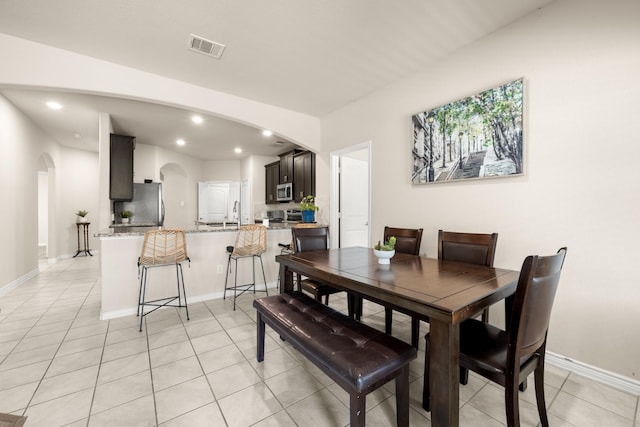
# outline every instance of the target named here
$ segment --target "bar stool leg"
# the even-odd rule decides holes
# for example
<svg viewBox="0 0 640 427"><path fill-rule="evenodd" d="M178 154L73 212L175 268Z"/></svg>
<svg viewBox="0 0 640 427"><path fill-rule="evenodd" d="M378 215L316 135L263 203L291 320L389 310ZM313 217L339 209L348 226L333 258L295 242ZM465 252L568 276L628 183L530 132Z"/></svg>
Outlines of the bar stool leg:
<svg viewBox="0 0 640 427"><path fill-rule="evenodd" d="M265 286L265 290L267 297L268 295L268 290L266 280L266 275L265 275L263 262L260 254L259 257L258 255L260 261L263 275L263 278ZM279 278L279 275L278 276Z"/></svg>

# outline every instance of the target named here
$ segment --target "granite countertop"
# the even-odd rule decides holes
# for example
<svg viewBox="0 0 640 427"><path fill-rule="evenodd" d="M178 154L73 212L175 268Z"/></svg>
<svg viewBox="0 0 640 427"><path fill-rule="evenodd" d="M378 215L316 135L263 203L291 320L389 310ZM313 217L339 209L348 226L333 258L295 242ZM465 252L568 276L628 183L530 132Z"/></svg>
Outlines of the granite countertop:
<svg viewBox="0 0 640 427"><path fill-rule="evenodd" d="M113 224L107 229L94 234L95 237L115 237L138 236L143 236L148 229L162 228L151 224L137 224L133 225L129 224ZM185 233L204 233L227 232L231 232L235 233L239 230L235 224L234 225L225 227L218 225L196 225L185 229ZM284 222L280 223L272 223L266 228L269 230L278 230L289 229L294 226L298 222Z"/></svg>

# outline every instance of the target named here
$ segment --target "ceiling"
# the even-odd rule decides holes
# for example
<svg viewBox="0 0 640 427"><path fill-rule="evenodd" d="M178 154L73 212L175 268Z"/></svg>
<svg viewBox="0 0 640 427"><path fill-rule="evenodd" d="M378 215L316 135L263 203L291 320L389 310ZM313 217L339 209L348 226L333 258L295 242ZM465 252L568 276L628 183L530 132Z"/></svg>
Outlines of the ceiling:
<svg viewBox="0 0 640 427"><path fill-rule="evenodd" d="M238 96L319 117L361 98L404 76L426 68L441 58L548 4L552 0L322 0L252 0L234 1L212 0L110 0L1 0L0 5L0 32ZM138 143L157 145L206 160L236 159L233 149L241 146L243 154L274 155L293 146L280 138L262 136L261 131L236 122L211 116L204 116L205 121L197 126L191 123L191 111L137 101L83 94L40 91L4 86L0 83L0 92L62 145L97 151L97 113L110 113L115 132L136 136ZM191 33L225 45L225 50L219 60L189 50L187 46ZM49 111L43 104L52 98L65 105L61 111ZM183 148L174 144L179 137L188 142Z"/></svg>

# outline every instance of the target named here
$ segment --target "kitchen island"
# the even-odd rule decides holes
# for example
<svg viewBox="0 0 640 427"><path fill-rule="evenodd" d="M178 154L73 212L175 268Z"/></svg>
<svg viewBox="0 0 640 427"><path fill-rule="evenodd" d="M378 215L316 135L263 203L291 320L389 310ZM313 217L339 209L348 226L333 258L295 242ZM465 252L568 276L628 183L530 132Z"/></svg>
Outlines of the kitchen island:
<svg viewBox="0 0 640 427"><path fill-rule="evenodd" d="M144 235L143 231L136 231L134 227L129 227L126 232L116 232L112 229L96 234L100 241L99 254L100 258L102 299L101 319L108 319L136 314L139 288L137 260L141 252ZM187 252L191 262L182 263L187 297L189 304L207 300L222 298L224 291L228 257L226 246L233 246L238 232L236 228L205 226L196 226L191 229L186 229ZM262 257L268 288L277 292L276 284L279 270L274 257L280 253L279 243L289 243L291 239L290 223L270 224L267 234L267 251ZM147 281L147 295L149 299L175 294L176 278L175 266L150 268ZM238 283L250 283L252 279L251 259L243 259L238 262ZM262 287L262 277L258 260L256 262L256 278L258 289ZM232 275L228 280L234 280Z"/></svg>

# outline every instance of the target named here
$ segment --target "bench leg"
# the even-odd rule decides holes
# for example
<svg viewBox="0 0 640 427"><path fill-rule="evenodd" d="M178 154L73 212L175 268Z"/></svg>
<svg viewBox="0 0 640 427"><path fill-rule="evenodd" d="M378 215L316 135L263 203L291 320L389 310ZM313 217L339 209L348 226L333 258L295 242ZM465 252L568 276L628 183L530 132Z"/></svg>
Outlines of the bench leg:
<svg viewBox="0 0 640 427"><path fill-rule="evenodd" d="M409 392L409 366L407 363L401 370L399 374L396 378L396 400L397 422L398 427L409 427L409 399L410 401Z"/></svg>
<svg viewBox="0 0 640 427"><path fill-rule="evenodd" d="M366 401L366 394L359 394L354 392L350 394L350 427L365 427Z"/></svg>
<svg viewBox="0 0 640 427"><path fill-rule="evenodd" d="M260 312L257 312L257 361L261 363L264 359L265 331L265 324L263 320L262 321L262 316Z"/></svg>

